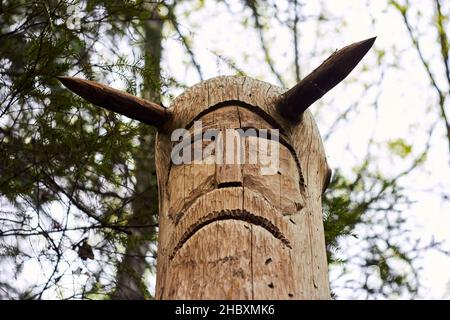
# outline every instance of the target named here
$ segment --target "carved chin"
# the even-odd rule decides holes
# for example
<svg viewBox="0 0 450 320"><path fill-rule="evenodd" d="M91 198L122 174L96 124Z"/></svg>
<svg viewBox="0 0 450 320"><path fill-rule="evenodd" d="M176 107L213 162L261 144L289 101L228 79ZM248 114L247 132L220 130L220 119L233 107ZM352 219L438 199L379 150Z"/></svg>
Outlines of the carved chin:
<svg viewBox="0 0 450 320"><path fill-rule="evenodd" d="M295 223L287 216L285 216L258 193L247 188L237 187L230 187L211 191L201 196L182 214L180 219L176 222L175 231L171 239L169 247L170 252L169 255L170 259L174 258L179 250L198 232L203 228L218 221L227 220L238 220L246 222L264 229L281 242L283 246L292 249L291 245L293 230Z"/></svg>

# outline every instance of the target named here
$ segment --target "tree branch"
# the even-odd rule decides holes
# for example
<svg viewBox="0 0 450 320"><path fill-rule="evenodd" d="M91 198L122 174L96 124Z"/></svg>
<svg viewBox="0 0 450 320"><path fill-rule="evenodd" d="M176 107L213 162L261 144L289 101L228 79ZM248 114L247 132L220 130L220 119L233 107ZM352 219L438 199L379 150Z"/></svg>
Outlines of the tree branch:
<svg viewBox="0 0 450 320"><path fill-rule="evenodd" d="M256 1L252 0L246 0L245 3L251 10L253 15L255 26L258 32L260 42L262 49L264 53L265 59L272 73L274 74L281 86L286 87L286 86L281 76L276 70L274 66L274 63L270 55L269 50L266 44L264 37L263 31L263 27L259 19L260 18L259 14L257 10Z"/></svg>
<svg viewBox="0 0 450 320"><path fill-rule="evenodd" d="M399 11L402 16L404 22L411 40L418 54L419 58L427 73L431 82L437 93L439 98L439 106L440 112L446 128L447 136L449 151L450 153L450 123L447 116L445 109L445 103L446 97L444 93L440 88L437 83L434 76L431 71L429 65L424 56L418 40L414 35L411 25L407 16L407 7L399 5L395 0L390 0L391 4ZM438 11L440 11L440 5L438 5ZM448 66L448 62L443 62L446 63ZM448 60L447 58L443 60ZM441 45L442 47L442 40ZM439 1L436 2L439 3ZM448 70L447 73L448 76Z"/></svg>

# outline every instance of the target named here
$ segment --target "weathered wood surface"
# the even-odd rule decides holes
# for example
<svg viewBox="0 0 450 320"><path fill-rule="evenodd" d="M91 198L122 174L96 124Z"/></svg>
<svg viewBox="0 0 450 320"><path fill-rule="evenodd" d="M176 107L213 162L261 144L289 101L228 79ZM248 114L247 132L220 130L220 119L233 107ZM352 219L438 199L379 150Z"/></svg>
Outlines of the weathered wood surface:
<svg viewBox="0 0 450 320"><path fill-rule="evenodd" d="M292 88L282 95L278 107L280 114L293 121L300 121L304 111L312 104L319 99L340 82L352 71L365 55L375 42L376 36L347 46L339 50L334 53L312 72Z"/></svg>
<svg viewBox="0 0 450 320"><path fill-rule="evenodd" d="M168 121L170 115L166 108L157 104L132 95L105 85L89 80L73 77L57 77L65 86L85 99L96 105L118 113L152 126L159 126Z"/></svg>
<svg viewBox="0 0 450 320"><path fill-rule="evenodd" d="M199 84L189 89L175 100L169 110L173 115L172 120L158 135L156 149L157 173L160 198L159 234L156 299L329 299L328 275L322 218L321 197L328 170L325 155L319 133L309 111L305 111L302 123L294 125L279 114L276 105L282 89L263 82L244 77L218 77ZM215 164L196 163L176 165L171 164L170 155L173 144L168 133L177 128L185 128L194 133L194 120L202 120L204 129L216 128L220 130L241 128L280 129L279 166L278 172L273 175L261 175L259 164ZM242 139L246 152L264 139L255 135Z"/></svg>

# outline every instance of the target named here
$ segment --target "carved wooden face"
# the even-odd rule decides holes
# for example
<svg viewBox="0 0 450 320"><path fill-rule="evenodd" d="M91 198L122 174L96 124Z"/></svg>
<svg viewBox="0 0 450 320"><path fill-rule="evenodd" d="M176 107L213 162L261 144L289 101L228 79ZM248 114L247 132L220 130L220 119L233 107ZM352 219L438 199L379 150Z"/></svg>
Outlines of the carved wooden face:
<svg viewBox="0 0 450 320"><path fill-rule="evenodd" d="M334 53L316 69L286 93L276 86L246 77L217 77L194 86L175 99L169 110L162 106L94 82L77 78L59 78L66 86L92 103L158 128L159 132L156 142L156 162L159 192L159 232L156 297L166 299L329 299L327 265L322 216L321 197L330 177L330 173L319 133L308 107L346 77L373 45L375 37L349 45ZM194 138L183 145L182 151L194 149L196 145L209 147L210 141L198 140L209 128L223 134L217 139L226 146L223 150L220 143L205 157L191 163L173 161L173 151L178 145L178 141L171 141L172 132L181 129L193 134ZM255 134L244 134L239 140L241 147L230 151L226 142L235 138L237 134L227 137L226 130L254 130ZM238 149L245 158L240 162L217 161L217 154L221 152L232 158L238 155ZM278 141L273 141L272 131L270 138L261 134L264 130L276 130ZM259 159L264 155L269 162L248 160L252 155ZM202 121L202 129L196 133L196 121ZM270 148L262 148L269 141Z"/></svg>
<svg viewBox="0 0 450 320"><path fill-rule="evenodd" d="M311 239L312 229L322 228L320 200L328 169L324 152L317 129L310 115L306 114L300 125L290 123L276 113L276 105L281 89L260 81L243 77L219 77L207 81L190 89L176 99L169 109L172 113L171 126L158 134L156 159L160 197L160 239L158 253L158 277L159 298L180 299L198 297L193 292L198 290L212 292L208 287L215 286L226 288L229 293L215 291L218 298L262 298L281 297L288 298L302 298L301 285L292 280L305 265L327 271L325 254L305 252L305 245L322 248L318 252L324 252L324 238ZM204 152L209 144L215 146L202 161L174 164L171 160L171 151L180 141L171 141L171 133L180 127L189 131L191 140L184 144L184 150L193 150L196 141L200 143ZM320 298L328 292L328 284L313 280L315 272L304 280ZM224 160L229 152L244 152L240 163L217 163L215 156L222 150ZM213 128L222 134L223 144L215 144L210 141L199 141L205 132ZM238 129L251 134L235 135L236 148L226 148L229 137L225 133L227 129L231 131ZM223 272L237 273L236 282L218 285L224 277ZM278 129L278 141L270 141L271 135L264 136L260 131ZM251 274L255 264L262 264L266 270L262 275ZM202 121L201 135L195 131L194 121ZM290 279L287 286L281 286L281 277ZM258 161L250 163L251 154L256 152ZM270 252L259 252L260 247L271 248ZM276 161L260 161L263 156ZM271 172L263 170L268 167L277 169ZM182 280L187 277L192 280L187 284ZM260 286L255 297L256 291L251 286ZM239 140L242 148L236 147Z"/></svg>

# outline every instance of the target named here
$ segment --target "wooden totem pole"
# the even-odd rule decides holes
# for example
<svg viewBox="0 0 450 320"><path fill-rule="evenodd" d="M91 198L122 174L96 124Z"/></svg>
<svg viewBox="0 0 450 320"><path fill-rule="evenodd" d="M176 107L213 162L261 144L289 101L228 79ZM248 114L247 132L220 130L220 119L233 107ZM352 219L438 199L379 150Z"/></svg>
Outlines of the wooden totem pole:
<svg viewBox="0 0 450 320"><path fill-rule="evenodd" d="M60 77L64 85L92 103L158 128L156 147L156 161L159 192L159 232L156 299L326 299L330 297L321 203L322 197L331 175L319 133L308 107L346 77L372 46L375 37L348 46L336 52L293 88L285 92L278 87L248 77L228 76L214 78L195 85L176 98L170 107L166 108L103 85L83 79ZM271 163L260 161L264 157L275 161ZM200 157L191 156L200 149Z"/></svg>

